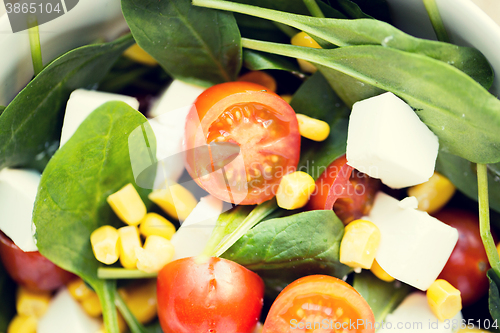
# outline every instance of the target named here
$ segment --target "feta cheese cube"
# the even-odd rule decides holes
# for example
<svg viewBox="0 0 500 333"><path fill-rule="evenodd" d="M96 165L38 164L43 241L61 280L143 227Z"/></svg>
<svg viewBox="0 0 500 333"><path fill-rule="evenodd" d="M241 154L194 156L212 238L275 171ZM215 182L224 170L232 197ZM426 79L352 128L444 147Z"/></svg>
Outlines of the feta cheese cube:
<svg viewBox="0 0 500 333"><path fill-rule="evenodd" d="M158 100L152 107L148 115L151 119L165 113L186 107L192 105L196 99L206 88L204 87L189 84L179 80L174 80L172 82Z"/></svg>
<svg viewBox="0 0 500 333"><path fill-rule="evenodd" d="M349 122L347 145L347 164L372 177L380 179L385 184L393 188L401 188L411 186L425 182L432 176L434 171L439 145L437 136L423 123L409 105L390 92L355 103L353 107Z"/></svg>

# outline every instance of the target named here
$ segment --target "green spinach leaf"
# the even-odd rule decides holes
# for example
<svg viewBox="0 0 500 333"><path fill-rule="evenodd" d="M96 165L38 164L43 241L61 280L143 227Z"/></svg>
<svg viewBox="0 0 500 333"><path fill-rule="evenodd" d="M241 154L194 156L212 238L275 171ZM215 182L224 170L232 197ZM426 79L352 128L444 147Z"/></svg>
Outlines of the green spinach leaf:
<svg viewBox="0 0 500 333"><path fill-rule="evenodd" d="M102 280L97 277L97 270L101 265L94 257L90 242L90 234L101 225L112 225L117 227L122 225L106 201L107 197L129 183L135 184L135 180L128 151L134 151L135 156L147 156L151 151L155 157L156 145L154 137L145 117L123 102L110 102L101 106L89 115L66 144L54 154L43 173L34 208L33 219L36 229L37 246L42 254L59 266L78 275L91 285L98 294L103 306L103 312L106 324L110 323L116 315L114 304L114 285L112 280ZM145 145L140 145L140 137L143 131L133 131L141 127L148 135L150 152ZM146 203L149 190L137 189ZM152 174L149 180L152 189L154 178ZM108 332L116 332L111 327Z"/></svg>
<svg viewBox="0 0 500 333"><path fill-rule="evenodd" d="M6 108L5 106L0 106L0 115L3 113Z"/></svg>
<svg viewBox="0 0 500 333"><path fill-rule="evenodd" d="M7 107L0 117L0 169L12 166L24 166L33 161L37 155L46 151L53 144L59 140L62 123L62 114L71 91L94 84L100 81L115 61L126 48L133 44L132 36L128 35L109 43L84 46L70 51L52 62L23 89Z"/></svg>
<svg viewBox="0 0 500 333"><path fill-rule="evenodd" d="M299 73L300 70L296 62L294 62L287 58L278 56L272 54L260 52L249 50L243 50L243 65L247 68L251 70L260 70L271 69L282 70Z"/></svg>
<svg viewBox="0 0 500 333"><path fill-rule="evenodd" d="M7 328L16 311L15 308L15 291L16 289L15 284L10 278L4 267L0 264L0 327L0 332L2 333L7 332Z"/></svg>
<svg viewBox="0 0 500 333"><path fill-rule="evenodd" d="M382 281L376 277L369 271L364 271L359 274L355 274L353 286L369 304L374 314L376 322L382 322L388 314L392 312L403 300L408 295L412 289L411 287L403 283L396 281L390 283Z"/></svg>
<svg viewBox="0 0 500 333"><path fill-rule="evenodd" d="M241 50L240 35L236 21L232 14L208 9L193 7L190 0L149 1L145 0L122 0L122 10L128 25L137 43L158 61L165 70L174 78L204 86L235 80L241 68Z"/></svg>
<svg viewBox="0 0 500 333"><path fill-rule="evenodd" d="M489 295L489 310L491 315L494 320L500 320L500 279L492 268L487 273L490 282Z"/></svg>

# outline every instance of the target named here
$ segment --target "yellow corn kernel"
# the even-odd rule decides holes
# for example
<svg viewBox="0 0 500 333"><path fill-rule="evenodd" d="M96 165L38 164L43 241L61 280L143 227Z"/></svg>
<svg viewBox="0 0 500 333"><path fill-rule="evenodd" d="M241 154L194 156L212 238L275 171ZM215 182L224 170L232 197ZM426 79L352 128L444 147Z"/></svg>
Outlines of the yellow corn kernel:
<svg viewBox="0 0 500 333"><path fill-rule="evenodd" d="M277 83L275 79L270 75L267 73L263 71L250 71L243 75L238 78L238 81L241 81L255 83L261 85L265 87L269 90L275 92L276 92L277 88Z"/></svg>
<svg viewBox="0 0 500 333"><path fill-rule="evenodd" d="M127 287L119 290L119 292L129 309L134 315L140 323L145 324L149 322L155 318L157 314L157 303L156 284L156 280L154 279L141 284Z"/></svg>
<svg viewBox="0 0 500 333"><path fill-rule="evenodd" d="M175 250L174 247L169 240L160 236L152 235L147 237L143 248L136 248L137 264L138 269L147 273L151 273L158 272L173 259Z"/></svg>
<svg viewBox="0 0 500 333"><path fill-rule="evenodd" d="M308 174L301 171L297 171L284 176L281 181L276 194L277 203L280 208L291 210L300 208L306 205L312 192L314 191L315 187L314 179Z"/></svg>
<svg viewBox="0 0 500 333"><path fill-rule="evenodd" d="M90 238L93 251L95 258L99 261L105 264L110 265L116 262L119 258L118 241L119 237L118 232L113 226L105 225L93 231Z"/></svg>
<svg viewBox="0 0 500 333"><path fill-rule="evenodd" d="M292 37L291 42L292 45L299 46L317 48L321 48L321 46L311 37L304 32L299 32L299 33ZM300 67L303 72L312 73L313 73L317 70L315 66L309 62L301 59L297 59Z"/></svg>
<svg viewBox="0 0 500 333"><path fill-rule="evenodd" d="M164 189L156 190L149 194L149 199L152 201L165 211L170 216L181 221L184 221L197 204L197 201L191 192L179 184L175 184Z"/></svg>
<svg viewBox="0 0 500 333"><path fill-rule="evenodd" d="M455 186L445 177L439 173L435 172L431 178L427 182L411 187L408 191L408 196L415 196L418 201L418 209L427 212L431 214L438 211L448 203L453 196L456 190Z"/></svg>
<svg viewBox="0 0 500 333"><path fill-rule="evenodd" d="M35 317L31 316L20 315L16 315L12 320L9 325L7 331L7 333L36 333L37 325L37 320Z"/></svg>
<svg viewBox="0 0 500 333"><path fill-rule="evenodd" d="M176 231L176 229L174 225L162 216L155 213L148 213L145 218L141 223L139 229L141 234L145 237L149 236L154 235L160 236L170 240Z"/></svg>
<svg viewBox="0 0 500 333"><path fill-rule="evenodd" d="M371 268L380 243L381 236L380 231L376 225L369 221L363 220L355 220L346 226L340 248L340 262L348 266L356 268L360 267L367 269Z"/></svg>
<svg viewBox="0 0 500 333"><path fill-rule="evenodd" d="M81 301L87 297L92 293L94 293L94 291L88 287L82 279L78 278L69 282L67 285L68 290L73 298L78 301Z"/></svg>
<svg viewBox="0 0 500 333"><path fill-rule="evenodd" d="M375 258L370 269L373 274L378 278L383 281L387 282L391 282L395 280L395 278L394 278L387 273L378 263Z"/></svg>
<svg viewBox="0 0 500 333"><path fill-rule="evenodd" d="M125 51L123 55L128 58L142 64L150 66L155 66L158 64L156 60L144 50L137 44L134 44Z"/></svg>
<svg viewBox="0 0 500 333"><path fill-rule="evenodd" d="M18 315L29 316L39 318L44 315L48 308L51 297L51 292L34 292L20 286L17 291L16 300L16 307Z"/></svg>
<svg viewBox="0 0 500 333"><path fill-rule="evenodd" d="M291 103L293 96L289 94L283 94L285 95L281 95L279 96L289 104Z"/></svg>
<svg viewBox="0 0 500 333"><path fill-rule="evenodd" d="M94 317L99 317L102 313L102 308L98 296L95 292L91 292L89 296L88 296L82 300L81 299L81 304L84 310L89 316Z"/></svg>
<svg viewBox="0 0 500 333"><path fill-rule="evenodd" d="M476 328L464 328L466 329L461 329L456 333L491 333L488 331Z"/></svg>
<svg viewBox="0 0 500 333"><path fill-rule="evenodd" d="M448 282L442 279L438 279L427 289L427 300L432 311L440 321L453 318L462 308L461 294L459 290L454 287Z"/></svg>
<svg viewBox="0 0 500 333"><path fill-rule="evenodd" d="M124 187L112 195L108 196L107 200L112 209L121 220L130 225L138 225L144 218L147 212L146 207L140 196L135 188L132 184L129 184Z"/></svg>
<svg viewBox="0 0 500 333"><path fill-rule="evenodd" d="M141 248L141 242L138 228L135 226L127 226L118 229L119 237L119 242L120 262L124 268L131 269L135 269L137 264L136 248Z"/></svg>
<svg viewBox="0 0 500 333"><path fill-rule="evenodd" d="M323 121L313 118L307 116L302 114L296 114L298 122L300 135L311 140L318 141L323 141L329 136L330 132L330 128L329 124Z"/></svg>
<svg viewBox="0 0 500 333"><path fill-rule="evenodd" d="M499 242L496 247L497 249L497 251L500 257L500 242Z"/></svg>

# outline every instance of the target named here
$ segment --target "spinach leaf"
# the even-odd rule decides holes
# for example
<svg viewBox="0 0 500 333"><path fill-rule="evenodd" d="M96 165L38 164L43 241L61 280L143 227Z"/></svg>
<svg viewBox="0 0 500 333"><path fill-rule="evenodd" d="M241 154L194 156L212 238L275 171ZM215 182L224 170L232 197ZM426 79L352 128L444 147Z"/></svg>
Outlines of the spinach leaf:
<svg viewBox="0 0 500 333"><path fill-rule="evenodd" d="M88 116L68 142L56 152L43 172L34 208L33 219L36 229L35 235L40 253L59 266L80 276L97 292L102 303L105 320L111 321L116 312L114 305L114 286L111 280L102 280L97 277L97 270L101 265L94 257L90 242L90 234L101 225L112 225L117 227L123 225L106 202L107 197L129 183L135 183L134 176L128 151L134 151L134 156L149 155L145 145L140 145L139 131L133 131L138 127L147 132L151 151L155 156L156 142L145 117L123 102L110 102L101 106ZM137 189L146 203L149 190ZM154 179L152 174L149 180L151 187Z"/></svg>
<svg viewBox="0 0 500 333"><path fill-rule="evenodd" d="M374 314L376 322L382 322L388 314L392 312L403 300L408 295L412 289L411 287L403 283L396 281L390 283L382 281L376 277L369 271L364 271L359 274L355 274L353 286L369 304Z"/></svg>
<svg viewBox="0 0 500 333"><path fill-rule="evenodd" d="M311 15L308 9L304 4L303 0L236 0L235 2L274 10L296 14L305 15ZM330 6L325 3L318 1L317 3L325 16L328 17L346 19L347 17L339 11Z"/></svg>
<svg viewBox="0 0 500 333"><path fill-rule="evenodd" d="M232 11L267 19L291 26L323 40L338 46L371 45L379 45L389 48L427 56L444 62L459 69L487 88L491 86L493 79L493 72L487 60L478 50L445 43L416 38L409 35L384 22L370 19L346 20L320 18L298 15L220 0L193 0L194 5ZM407 62L404 67L410 67Z"/></svg>
<svg viewBox="0 0 500 333"><path fill-rule="evenodd" d="M249 40L244 39L243 43L244 47L260 51L265 51L275 54L304 59L344 73L362 82L396 94L414 108L420 118L439 138L441 148L475 163L500 163L500 133L497 129L500 118L500 101L480 85L462 72L449 65L426 56L406 52L382 46L356 46L331 49L317 49Z"/></svg>
<svg viewBox="0 0 500 333"><path fill-rule="evenodd" d="M478 201L478 182L477 178L476 165L460 157L441 150L439 153L436 163L436 171L437 171L447 177L457 188L460 191L472 199ZM500 163L487 165L488 173L489 204L491 208L500 213Z"/></svg>
<svg viewBox="0 0 500 333"><path fill-rule="evenodd" d="M280 280L289 283L302 276L313 274L327 274L342 278L350 272L350 268L340 263L339 258L340 243L344 232L344 227L333 211L316 210L264 221L257 225L243 236L230 248L223 254L224 258L234 261L256 272L264 278L268 278L275 281Z"/></svg>
<svg viewBox="0 0 500 333"><path fill-rule="evenodd" d="M0 116L6 108L5 106L1 106L0 104Z"/></svg>
<svg viewBox="0 0 500 333"><path fill-rule="evenodd" d="M355 2L348 0L327 0L326 3L327 3L332 7L337 9L341 12L348 18L356 19L365 18L372 18L372 17L364 13L361 9Z"/></svg>
<svg viewBox="0 0 500 333"><path fill-rule="evenodd" d="M374 18L378 20L384 21L390 23L391 19L390 13L389 6L386 0L350 0L354 3L361 9L361 11ZM333 6L336 0L322 0ZM356 18L355 16L351 18Z"/></svg>
<svg viewBox="0 0 500 333"><path fill-rule="evenodd" d="M500 279L492 268L487 273L490 282L489 295L489 310L493 320L500 320Z"/></svg>
<svg viewBox="0 0 500 333"><path fill-rule="evenodd" d="M296 62L294 62L287 58L278 56L272 54L259 52L250 50L243 50L243 65L247 68L251 70L260 70L271 69L282 70L299 73L300 70Z"/></svg>
<svg viewBox="0 0 500 333"><path fill-rule="evenodd" d="M7 328L16 311L15 308L15 291L16 289L15 284L10 278L4 267L0 264L0 327L0 332L7 332Z"/></svg>
<svg viewBox="0 0 500 333"><path fill-rule="evenodd" d="M204 86L235 80L241 68L241 52L240 34L235 20L232 14L208 9L193 7L190 0L149 1L145 0L122 0L122 11L129 27L137 43L160 63L163 68L174 78Z"/></svg>
<svg viewBox="0 0 500 333"><path fill-rule="evenodd" d="M133 44L132 36L128 35L113 42L84 46L70 51L52 62L23 89L7 107L0 117L0 169L12 166L23 166L33 161L38 154L44 152L50 145L59 140L62 123L62 112L71 91L94 84L100 81L115 61L126 48Z"/></svg>

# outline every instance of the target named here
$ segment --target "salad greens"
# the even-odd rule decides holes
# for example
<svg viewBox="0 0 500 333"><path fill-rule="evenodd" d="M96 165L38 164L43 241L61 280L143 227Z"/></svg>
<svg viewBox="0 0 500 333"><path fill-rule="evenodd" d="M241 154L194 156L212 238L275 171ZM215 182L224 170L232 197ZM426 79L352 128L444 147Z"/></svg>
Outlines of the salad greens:
<svg viewBox="0 0 500 333"><path fill-rule="evenodd" d="M22 90L6 108L0 117L0 168L15 166L23 166L51 151L50 147L59 140L62 124L62 113L70 93L77 88L87 87L98 82L103 77L123 51L133 43L132 37L128 35L109 43L90 45L81 47L68 52L52 62Z"/></svg>
<svg viewBox="0 0 500 333"><path fill-rule="evenodd" d="M130 310L125 302L118 292L116 290L115 295L115 303L117 308L120 312L127 324L129 328L131 333L147 333L151 331L146 328L141 324Z"/></svg>
<svg viewBox="0 0 500 333"><path fill-rule="evenodd" d="M271 69L282 70L299 73L300 70L297 64L284 57L282 57L271 54L250 50L243 50L243 66L251 70L262 70Z"/></svg>
<svg viewBox="0 0 500 333"><path fill-rule="evenodd" d="M9 323L16 311L15 308L15 284L10 278L4 267L0 264L0 322L0 332L6 332Z"/></svg>
<svg viewBox="0 0 500 333"><path fill-rule="evenodd" d="M487 273L490 282L489 295L489 310L491 315L493 319L500 320L500 278L491 268Z"/></svg>
<svg viewBox="0 0 500 333"><path fill-rule="evenodd" d="M33 65L34 71L34 76L37 76L43 69L43 65L41 49L38 24L35 18L35 22L33 22L31 27L28 30L29 39Z"/></svg>
<svg viewBox="0 0 500 333"><path fill-rule="evenodd" d="M437 37L439 41L450 42L448 34L445 28L443 23L435 0L423 0L425 7L432 24Z"/></svg>
<svg viewBox="0 0 500 333"><path fill-rule="evenodd" d="M108 102L98 108L88 116L68 142L53 156L43 173L34 209L33 218L36 229L35 236L40 253L62 268L78 275L88 283L98 294L102 304L104 317L108 332L116 333L116 313L114 309L115 281L98 279L96 270L102 265L95 259L90 242L90 234L99 227L105 225L121 226L122 224L106 202L107 197L129 183L135 184L128 151L133 150L138 154L148 154L144 146L128 144L139 142L140 138L129 140L132 131L141 126L147 132L151 149L156 152L156 143L151 140L152 131L147 122L146 118L123 102ZM149 190L137 189L143 200L148 204L147 195ZM152 189L154 177L150 177L150 184Z"/></svg>

